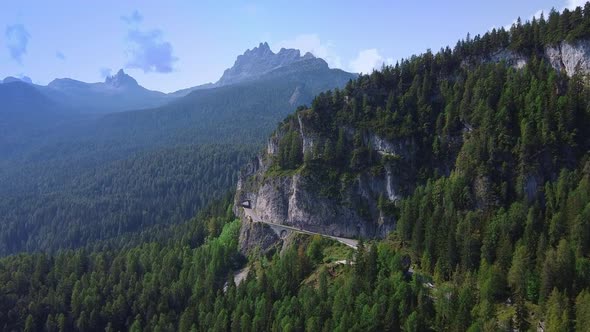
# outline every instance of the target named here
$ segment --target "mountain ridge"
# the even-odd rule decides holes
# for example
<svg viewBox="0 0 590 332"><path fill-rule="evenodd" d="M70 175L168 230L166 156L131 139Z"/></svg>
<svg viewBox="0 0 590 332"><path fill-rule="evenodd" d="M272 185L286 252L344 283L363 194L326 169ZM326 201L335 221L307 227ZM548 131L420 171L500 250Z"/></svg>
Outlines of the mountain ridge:
<svg viewBox="0 0 590 332"><path fill-rule="evenodd" d="M267 42L261 42L258 47L246 50L243 54L238 56L232 67L226 69L221 77L215 84L218 85L228 85L250 80L274 70L283 67L288 66L297 62L316 58L309 52L302 56L299 50L295 49L289 49L281 48L278 53L274 53L270 48Z"/></svg>
<svg viewBox="0 0 590 332"><path fill-rule="evenodd" d="M576 43L590 37L590 5L580 8L522 24L519 19L508 32L502 29L462 41L435 54L429 51L348 81L344 86L316 94L308 105L294 109L288 101L326 87L315 80L328 73L343 81L338 71L321 72L311 59L273 70L263 79L196 91L179 101L156 109L109 114L102 129L106 141L92 140L90 146L107 146L106 154L117 154L124 145L154 134L157 145L174 135L187 135L174 143L229 143L220 147L159 151L120 162L106 171L91 167L87 175L75 176L77 162L86 156L67 154L84 143L75 135L78 146L58 143L58 149L43 152L49 156L64 155L62 171L74 188L52 187L56 167L52 160L24 166L50 171L33 180L41 195L0 200L0 254L35 250L0 259L0 330L37 330L176 331L587 331L590 323L590 79L585 69L590 58ZM233 188L235 167L251 154L243 149L253 137L269 139L258 155L241 169L233 201L227 196L182 225L167 224L190 214L218 190ZM324 236L360 237L351 249ZM265 136L276 117L287 113L272 135ZM2 181L23 186L22 179L5 176ZM548 62L547 49L559 48L556 54ZM121 137L107 130L119 125ZM0 176L7 171L0 159ZM80 246L81 250L58 250Z"/></svg>
<svg viewBox="0 0 590 332"><path fill-rule="evenodd" d="M417 152L433 148L420 142L426 138L402 133L400 129L384 128L371 122L360 124L354 122L336 123L352 116L341 110L354 111L357 117L386 117L387 112L395 113L405 105L395 103L392 98L401 94L395 85L383 89L381 81L395 81L415 61L440 70L440 62L449 61L446 65L454 70L455 75L466 75L467 71L484 71L491 65L523 73L529 67L537 66L564 79L561 75L574 80L590 75L590 38L579 38L572 41L560 41L539 47L532 54L501 43L487 52L480 52L475 46L468 55L459 45L454 51L444 50L435 55L429 52L394 67L386 67L384 71L362 76L342 91L330 91L328 95L320 94L309 109L300 110L285 119L270 138L265 149L243 170L238 183L235 201L237 206L244 200L250 201L254 211L268 221L344 237L383 238L394 229L397 221L383 206L393 205L411 195L420 178L415 169L418 160L430 159ZM329 179L335 183L342 183L339 194L327 197L314 183L321 182L326 175L334 172L334 163L324 160L326 151L338 150L336 141L357 146L357 150L347 152L350 163L364 165L373 163L373 167L379 167L379 171L356 166L343 166L341 177ZM447 141L446 160L438 160L427 172L447 176L451 174L465 139L465 134L474 130L472 120L464 119L452 120L459 123L451 136L438 139ZM262 249L269 249L283 240L267 229L248 223L241 210L237 207L234 212L242 217L243 225L240 238L240 247L244 254L264 243ZM538 198L540 184L556 178L555 166L542 165L541 169L522 175L522 189L528 201ZM487 200L494 195L478 193L474 199L479 207L494 204ZM570 148L564 148L563 165L572 165ZM429 101L433 109L442 102L440 97ZM477 39L480 46L489 48L489 40ZM486 39L509 40L486 33ZM434 119L422 119L427 123L415 125L432 126ZM298 156L296 163L288 163L281 160ZM457 84L457 77L451 76L448 84ZM416 112L416 101L406 112ZM364 82L373 89L358 88ZM462 60L454 63L450 59L454 56ZM429 92L436 96L442 96L444 92ZM324 182L324 186L334 189L332 184ZM359 110L361 104L368 109ZM425 116L412 115L413 119ZM580 146L589 142L581 140ZM325 122L331 118L335 123ZM312 158L307 163L303 158ZM333 113L340 113L333 119Z"/></svg>
<svg viewBox="0 0 590 332"><path fill-rule="evenodd" d="M175 96L185 96L194 91L236 84L253 80L277 70L290 66L299 62L310 60L315 60L318 65L328 68L328 64L323 59L315 57L312 53L307 52L302 56L300 50L282 48L276 53L273 52L267 42L261 42L258 46L247 50L236 58L233 65L225 70L220 78L214 83L208 83L175 91L169 94Z"/></svg>
<svg viewBox="0 0 590 332"><path fill-rule="evenodd" d="M27 224L27 230L21 233L25 237L7 241L0 253L39 249L50 250L78 246L80 242L73 236L35 245L37 239L45 233L44 229L50 223L57 231L66 233L76 221L76 215L85 214L85 228L93 234L88 241L101 240L116 237L117 229L131 233L159 222L164 215L172 215L165 220L175 223L189 217L208 202L219 195L219 191L202 192L189 197L190 191L185 191L181 210L172 199L152 206L156 211L145 216L140 208L146 204L145 198L138 198L139 194L158 199L159 186L137 191L122 202L106 194L98 198L96 189L78 185L84 183L90 185L99 178L106 183L124 183L123 173L107 173L111 166L139 155L157 156L161 152L168 151L169 164L137 165L143 172L137 182L150 183L149 173L172 173L161 168L179 161L175 155L187 147L203 147L213 155L228 155L229 150L220 145L232 146L233 155L243 155L245 151L255 151L280 120L301 104L309 104L317 93L337 87L342 87L357 75L330 68L321 60L309 57L282 66L251 79L231 84L196 90L183 97L173 99L161 106L86 116L49 133L23 135L19 130L9 146L0 146L0 166L0 210L8 209L15 213L5 213L6 224ZM224 164L210 163L211 169L205 177L193 177L191 185L211 189L223 181L233 187L240 164L233 162ZM162 187L186 188L185 179L175 177L168 179L174 183L162 183ZM203 156L187 154L185 159L190 161L201 171L207 161L192 160ZM116 190L118 195L130 195L128 190L119 185ZM100 192L112 192L114 185L97 187ZM125 77L123 71L113 79L104 80L111 83ZM11 196L19 198L15 205L7 203ZM212 174L221 174L224 179L218 179ZM107 83L95 83L102 89ZM47 203L41 204L29 204L41 200ZM117 91L121 89L108 86L109 90ZM87 89L89 85L81 83L82 89ZM76 81L62 81L76 85ZM97 204L105 207L96 210ZM60 207L53 210L49 206Z"/></svg>

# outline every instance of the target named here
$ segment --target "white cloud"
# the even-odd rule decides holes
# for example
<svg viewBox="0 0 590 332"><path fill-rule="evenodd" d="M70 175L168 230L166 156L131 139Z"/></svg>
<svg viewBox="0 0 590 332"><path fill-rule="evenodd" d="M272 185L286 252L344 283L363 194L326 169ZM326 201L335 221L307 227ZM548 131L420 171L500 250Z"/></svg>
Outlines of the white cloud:
<svg viewBox="0 0 590 332"><path fill-rule="evenodd" d="M565 0L565 6L560 10L566 9L573 10L577 7L581 7L583 8L588 0ZM540 9L535 12L535 13L531 15L527 18L522 20L523 23L527 21L531 21L533 18L540 19L542 13L545 19L547 19L550 12L550 10L544 9ZM504 29L509 30L513 24L516 24L517 20L515 19L511 24L504 26Z"/></svg>
<svg viewBox="0 0 590 332"><path fill-rule="evenodd" d="M349 62L349 66L352 71L358 73L371 73L375 69L379 70L383 64L393 64L393 58L385 58L379 54L378 50L374 48L360 51L357 57Z"/></svg>
<svg viewBox="0 0 590 332"><path fill-rule="evenodd" d="M587 1L588 0L567 0L566 3L566 8L570 9L571 10L575 9L577 7L582 7L582 9Z"/></svg>
<svg viewBox="0 0 590 332"><path fill-rule="evenodd" d="M588 0L565 0L565 6L560 10L566 9L573 10L577 7L581 7L583 8ZM522 22L530 21L534 18L538 19L542 16L540 15L543 14L545 19L547 19L550 12L550 10L544 9L539 9L533 14L526 18L522 18ZM517 21L515 18L511 24L503 26L505 30L510 30L510 29L514 23L515 25ZM556 10L558 9L557 7Z"/></svg>
<svg viewBox="0 0 590 332"><path fill-rule="evenodd" d="M172 72L174 63L179 59L173 55L173 46L168 42L161 39L163 34L161 30L156 29L149 31L143 32L139 30L130 30L127 37L128 47L127 53L129 60L125 67L130 68L142 69L146 73L150 72L167 73Z"/></svg>
<svg viewBox="0 0 590 332"><path fill-rule="evenodd" d="M539 9L533 14L528 17L522 18L521 17L521 21L523 24L527 21L532 21L533 18L540 19L540 18L543 13L544 18L547 19L547 16L549 12L548 10ZM510 30L512 26L516 24L518 19L514 19L511 23L503 26L504 30ZM493 28L497 28L496 26L492 26L489 30L491 31Z"/></svg>
<svg viewBox="0 0 590 332"><path fill-rule="evenodd" d="M128 16L123 16L120 18L130 26L126 37L127 47L126 54L127 52L128 61L124 67L129 68L141 69L146 73L152 72L163 73L169 73L173 71L173 64L179 59L173 53L173 48L170 42L163 40L163 32L159 29L155 29L147 31L139 30L138 25L143 21L143 17L138 10L134 10L132 14ZM105 73L101 69L101 76Z"/></svg>
<svg viewBox="0 0 590 332"><path fill-rule="evenodd" d="M325 60L331 68L342 68L341 58L335 54L334 55L333 44L329 41L323 44L322 42L317 34L302 34L296 36L294 39L281 41L275 45L279 48L292 48L299 49L304 55L307 51L311 53L315 56Z"/></svg>
<svg viewBox="0 0 590 332"><path fill-rule="evenodd" d="M363 50L358 53L357 57L348 62L348 66L344 69L342 58L335 53L332 41L323 42L317 34L301 34L290 40L286 40L276 43L276 47L281 48L293 48L298 49L303 53L310 52L315 56L324 59L331 68L339 68L358 73L370 73L374 69L380 70L383 64L390 65L394 63L394 59L390 57L385 57L380 54L376 48Z"/></svg>
<svg viewBox="0 0 590 332"><path fill-rule="evenodd" d="M17 63L22 64L22 58L27 52L27 47L29 40L31 36L30 36L23 24L16 24L7 26L5 32L6 42L6 46L12 59L16 61Z"/></svg>

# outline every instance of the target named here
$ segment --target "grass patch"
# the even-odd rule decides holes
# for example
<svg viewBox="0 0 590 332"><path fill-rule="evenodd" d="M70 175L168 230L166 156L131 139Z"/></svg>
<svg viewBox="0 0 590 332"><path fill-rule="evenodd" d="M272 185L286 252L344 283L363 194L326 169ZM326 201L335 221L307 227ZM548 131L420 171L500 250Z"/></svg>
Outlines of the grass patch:
<svg viewBox="0 0 590 332"><path fill-rule="evenodd" d="M353 251L353 249L349 247L339 243L335 243L326 247L323 251L323 263L330 263L341 260L347 260L351 258Z"/></svg>

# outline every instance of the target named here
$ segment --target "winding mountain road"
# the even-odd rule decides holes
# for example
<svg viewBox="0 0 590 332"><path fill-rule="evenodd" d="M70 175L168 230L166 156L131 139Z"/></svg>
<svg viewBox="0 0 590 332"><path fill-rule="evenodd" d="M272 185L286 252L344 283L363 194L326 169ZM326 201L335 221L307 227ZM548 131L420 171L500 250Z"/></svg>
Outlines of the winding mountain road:
<svg viewBox="0 0 590 332"><path fill-rule="evenodd" d="M261 223L269 225L280 237L283 233L283 231L291 231L303 234L313 235L317 235L337 241L356 250L358 245L358 240L346 238L338 237L306 230L290 226L274 223L262 220L252 209L243 207L246 217L255 222Z"/></svg>

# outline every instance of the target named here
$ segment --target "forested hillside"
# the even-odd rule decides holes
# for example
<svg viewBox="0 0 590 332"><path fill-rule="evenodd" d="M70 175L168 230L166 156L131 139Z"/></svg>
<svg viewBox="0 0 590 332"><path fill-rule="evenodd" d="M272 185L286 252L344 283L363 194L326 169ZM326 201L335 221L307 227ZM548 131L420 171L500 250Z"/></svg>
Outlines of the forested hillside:
<svg viewBox="0 0 590 332"><path fill-rule="evenodd" d="M268 150L279 149L261 158L271 158L271 164L243 182L247 185L263 188L292 179L293 186L304 183L294 190L276 193L280 199L286 198L290 223L311 227L323 222L332 224L332 219L297 220L301 212L290 214L294 208L312 214L318 207L292 203L307 197L329 200L334 208L351 209L368 224L379 224L386 215L397 220L396 231L389 235L409 254L417 270L434 278L434 310L431 317L419 317L435 330L456 330L535 329L539 325L551 330L585 329L584 325L575 325L576 312L587 316L587 290L590 285L590 133L590 89L585 71L580 68L570 77L565 67L554 68L548 50L557 45L583 45L590 29L590 4L584 11L551 12L548 18L514 25L510 31L495 31L459 42L453 51L449 47L435 54L429 52L356 79L343 89L320 94L309 109L302 109L285 120L275 134ZM349 195L356 185L368 178L384 178L389 169L397 176L395 195L388 195L390 190L359 189L356 202ZM259 192L252 202L263 200L263 207L277 208L265 190ZM244 227L250 244L257 225L245 223ZM492 54L514 52L503 59L493 59ZM510 61L514 56L525 61L519 64ZM379 213L370 213L373 204Z"/></svg>
<svg viewBox="0 0 590 332"><path fill-rule="evenodd" d="M362 239L357 252L320 238L293 234L265 254L253 246L246 260L237 252L241 223L234 220L229 199L186 224L168 229L166 239L146 234L147 243L121 250L68 250L55 254L21 254L0 259L0 325L4 330L173 331L261 331L587 331L590 324L590 106L588 73L578 69L571 77L565 68L552 66L547 50L558 44L580 45L590 37L590 4L572 11L551 12L547 19L515 24L509 31L495 30L483 36L470 37L435 54L429 52L356 79L342 88L318 95L309 108L302 107L279 126L277 151L260 179L266 180L297 175L314 179L314 185L305 189L329 200L335 207L351 203L342 200L344 189L358 175L378 177L389 167L401 178L399 197L373 193L379 213L394 218L397 228L383 239ZM394 146L412 147L409 153L380 153L375 140L364 139L375 135ZM236 286L231 272L246 265L251 270L247 278ZM306 124L315 145L306 151L299 118ZM491 56L507 50L514 54L499 60ZM368 222L375 222L372 213L358 213ZM514 55L525 62L513 63ZM361 204L350 209L364 210Z"/></svg>
<svg viewBox="0 0 590 332"><path fill-rule="evenodd" d="M6 195L0 202L0 209L3 213L0 225L0 253L6 254L22 251L54 251L61 248L73 248L87 246L125 236L156 225L162 226L184 222L214 199L222 198L235 184L239 167L250 158L254 147L246 145L238 147L229 145L202 145L189 147L161 150L138 154L131 158L97 167L53 184L51 176L37 178L41 192L12 196Z"/></svg>
<svg viewBox="0 0 590 332"><path fill-rule="evenodd" d="M55 250L61 248L73 248L106 240L130 232L137 232L150 225L178 223L186 220L212 200L219 198L235 186L238 170L257 149L280 120L302 103L309 103L317 93L346 84L355 75L331 68L322 59L308 58L273 70L242 83L194 91L190 94L159 108L114 113L98 117L78 117L61 124L28 133L23 121L10 122L11 132L18 133L11 140L0 140L0 237L0 256L21 251ZM24 109L25 103L11 105L22 112L22 118L36 121L40 110L33 105ZM38 118L46 125L45 119L53 114ZM6 119L5 114L0 114L0 119Z"/></svg>
<svg viewBox="0 0 590 332"><path fill-rule="evenodd" d="M19 81L0 84L0 160L20 150L23 138L36 139L47 134L53 130L62 122L69 117L70 114L62 109L59 104L44 95L30 84Z"/></svg>

